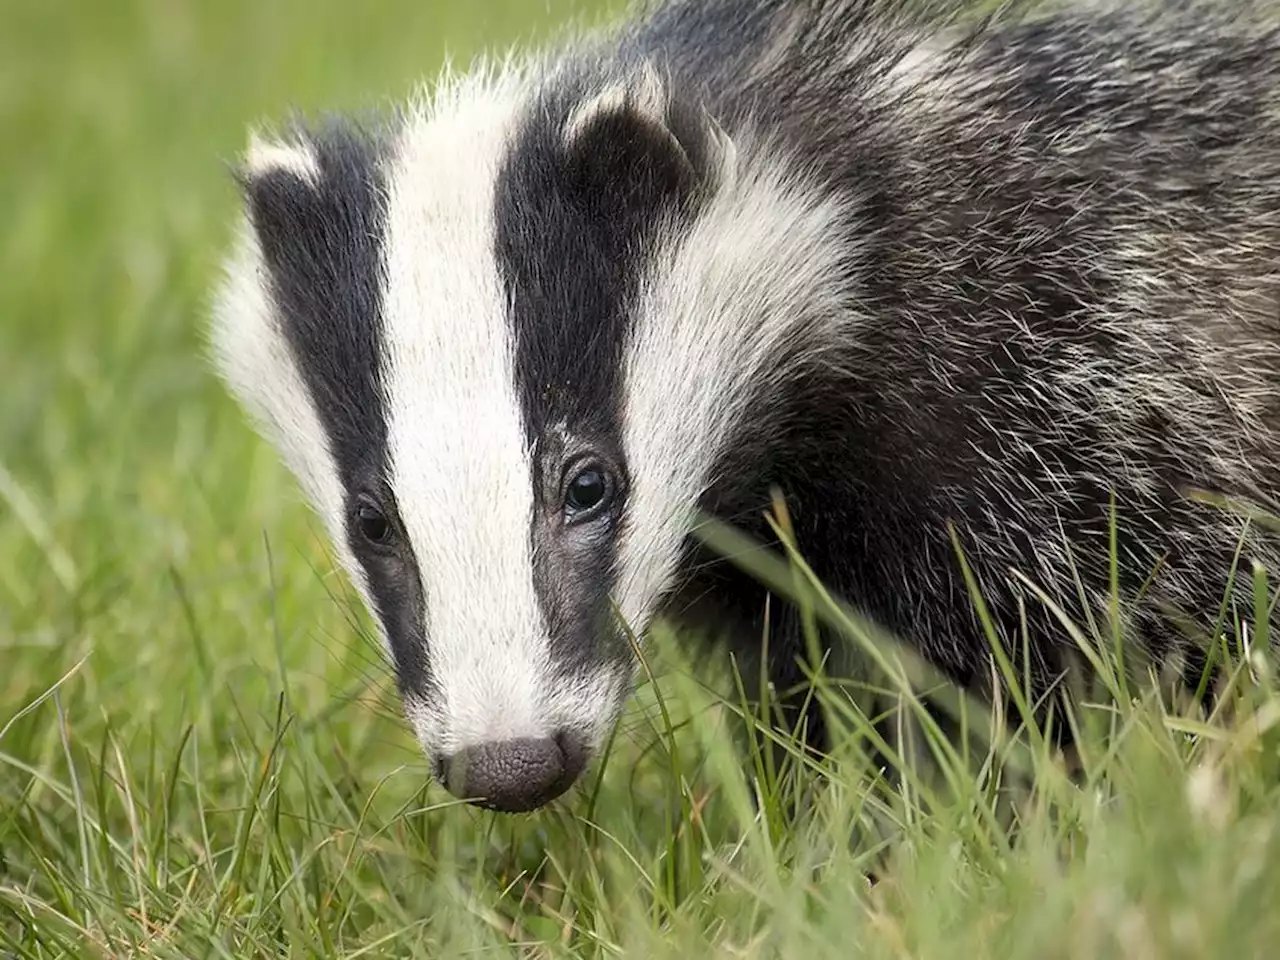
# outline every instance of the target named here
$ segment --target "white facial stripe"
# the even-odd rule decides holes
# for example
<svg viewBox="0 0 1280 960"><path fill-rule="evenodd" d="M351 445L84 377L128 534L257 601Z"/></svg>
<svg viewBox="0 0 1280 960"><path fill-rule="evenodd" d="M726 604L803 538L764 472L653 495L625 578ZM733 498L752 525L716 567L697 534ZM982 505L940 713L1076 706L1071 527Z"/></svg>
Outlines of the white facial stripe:
<svg viewBox="0 0 1280 960"><path fill-rule="evenodd" d="M546 698L553 674L548 639L534 584L530 532L533 508L532 467L512 371L514 346L503 285L495 262L493 213L495 181L515 133L520 87L508 78L487 86L475 81L446 90L431 109L419 110L407 123L390 166L383 337L390 481L424 581L429 667L443 701L415 705L410 713L430 749L448 753L468 745L516 737L546 736L554 732Z"/></svg>
<svg viewBox="0 0 1280 960"><path fill-rule="evenodd" d="M234 253L227 264L226 275L215 301L210 346L216 366L232 392L253 419L262 435L269 439L299 483L305 496L323 521L337 555L367 603L370 597L363 574L347 547L345 521L345 497L327 437L264 286L267 268L247 219L241 223Z"/></svg>
<svg viewBox="0 0 1280 960"><path fill-rule="evenodd" d="M631 479L627 523L619 548L617 603L632 629L643 631L673 576L699 498L714 478L709 475L752 395L796 375L799 365L814 362L852 320L837 277L850 252L840 234L844 218L841 206L795 179L786 178L776 160L729 172L715 197L690 231L657 260L642 296L634 336L625 356L625 448Z"/></svg>

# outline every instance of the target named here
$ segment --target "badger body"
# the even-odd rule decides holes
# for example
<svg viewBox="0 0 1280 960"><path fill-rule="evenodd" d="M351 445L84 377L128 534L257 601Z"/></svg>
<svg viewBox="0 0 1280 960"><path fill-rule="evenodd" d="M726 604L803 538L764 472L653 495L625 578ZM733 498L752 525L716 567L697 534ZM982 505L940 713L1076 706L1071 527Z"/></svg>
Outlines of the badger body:
<svg viewBox="0 0 1280 960"><path fill-rule="evenodd" d="M1042 693L1060 676L1072 640L1011 572L1019 571L1077 619L1107 607L1113 497L1118 580L1134 644L1161 662L1187 653L1181 617L1216 613L1236 554L1271 566L1276 546L1238 516L1188 496L1200 489L1272 508L1280 490L1280 42L1267 12L1204 2L1123 8L1091 4L974 20L953 5L874 0L676 0L620 28L538 56L446 75L433 90L375 126L337 119L252 143L243 168L246 219L215 308L212 345L222 375L298 478L382 631L410 722L448 789L505 811L537 808L568 788L603 741L630 691L637 664L627 631L642 634L660 614L715 625L746 652L771 628L769 673L780 688L800 679L798 617L745 576L699 551L691 536L703 510L763 537L771 490L786 496L802 552L828 586L964 684L981 684L990 654L958 566L952 526L1010 649Z"/></svg>

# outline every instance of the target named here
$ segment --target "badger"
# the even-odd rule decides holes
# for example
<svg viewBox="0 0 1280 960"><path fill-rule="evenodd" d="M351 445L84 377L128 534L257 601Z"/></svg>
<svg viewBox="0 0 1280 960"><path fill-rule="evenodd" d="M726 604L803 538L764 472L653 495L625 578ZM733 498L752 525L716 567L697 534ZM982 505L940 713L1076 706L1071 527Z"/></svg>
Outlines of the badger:
<svg viewBox="0 0 1280 960"><path fill-rule="evenodd" d="M1073 643L1061 616L1091 617L1121 591L1129 644L1163 664L1196 648L1187 621L1210 623L1238 563L1274 564L1276 549L1263 526L1194 494L1197 490L1272 511L1280 488L1280 23L1262 5L1179 2L1009 5L977 15L953 0L673 0L530 54L478 61L376 117L331 116L252 135L239 167L243 220L216 297L209 343L220 376L296 478L384 638L406 718L445 789L500 812L532 811L563 795L601 750L638 677L636 644L660 618L704 627L745 654L768 642L767 675L779 691L804 681L801 616L695 537L701 517L719 518L776 546L765 513L777 493L788 503L799 551L831 591L901 638L961 687L982 688L992 653L959 564L968 562L1008 652L1040 693L1058 681Z"/></svg>

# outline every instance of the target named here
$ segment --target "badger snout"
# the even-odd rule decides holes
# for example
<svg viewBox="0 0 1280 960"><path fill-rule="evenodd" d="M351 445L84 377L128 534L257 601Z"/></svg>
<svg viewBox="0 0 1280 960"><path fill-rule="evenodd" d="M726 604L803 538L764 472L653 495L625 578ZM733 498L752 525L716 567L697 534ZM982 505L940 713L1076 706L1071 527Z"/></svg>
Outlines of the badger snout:
<svg viewBox="0 0 1280 960"><path fill-rule="evenodd" d="M507 813L528 812L543 806L563 794L579 777L586 765L588 751L584 739L570 732L562 731L553 736L544 738L522 738L494 741L464 748L453 755L436 757L436 776L450 793L475 805Z"/></svg>

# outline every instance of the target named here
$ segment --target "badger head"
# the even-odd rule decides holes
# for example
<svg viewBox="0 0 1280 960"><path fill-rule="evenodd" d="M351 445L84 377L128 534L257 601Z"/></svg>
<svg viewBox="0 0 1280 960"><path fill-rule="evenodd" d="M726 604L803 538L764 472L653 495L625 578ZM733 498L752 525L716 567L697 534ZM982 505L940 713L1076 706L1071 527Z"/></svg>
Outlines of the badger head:
<svg viewBox="0 0 1280 960"><path fill-rule="evenodd" d="M654 68L642 66L606 77L563 69L535 81L513 69L447 81L377 134L341 121L251 145L243 169L245 222L214 311L212 352L224 380L284 458L326 526L337 553L381 629L408 719L449 791L507 812L539 807L568 789L606 737L631 687L637 661L628 638L643 632L676 581L699 500L712 484L748 405L785 378L786 356L839 313L838 291L822 294L838 267L829 239L841 212L775 163L752 164L701 108L674 98Z"/></svg>

